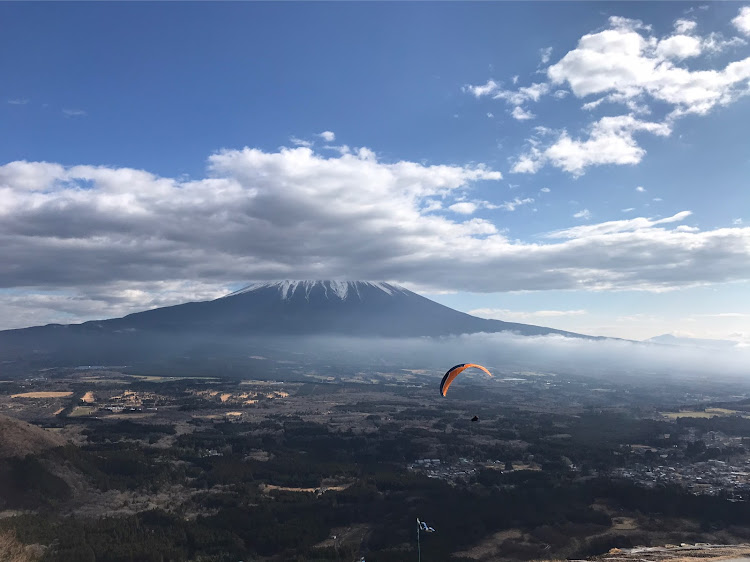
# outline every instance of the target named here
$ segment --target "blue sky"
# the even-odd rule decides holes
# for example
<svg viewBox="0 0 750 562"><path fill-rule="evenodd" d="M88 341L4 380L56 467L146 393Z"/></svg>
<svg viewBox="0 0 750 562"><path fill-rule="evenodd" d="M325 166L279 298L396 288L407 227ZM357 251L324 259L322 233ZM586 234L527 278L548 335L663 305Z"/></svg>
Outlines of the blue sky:
<svg viewBox="0 0 750 562"><path fill-rule="evenodd" d="M114 316L140 309L218 295L251 280L319 277L385 279L404 284L451 306L485 316L641 340L665 332L750 342L750 189L750 95L750 7L742 3L617 2L545 3L176 3L0 3L4 27L0 47L0 242L7 253L0 267L0 328Z"/></svg>

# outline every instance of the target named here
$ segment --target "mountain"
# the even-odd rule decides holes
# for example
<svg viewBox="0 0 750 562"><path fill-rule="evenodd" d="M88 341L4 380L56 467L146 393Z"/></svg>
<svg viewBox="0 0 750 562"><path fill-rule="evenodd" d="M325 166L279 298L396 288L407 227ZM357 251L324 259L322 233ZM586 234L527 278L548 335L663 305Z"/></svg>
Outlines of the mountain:
<svg viewBox="0 0 750 562"><path fill-rule="evenodd" d="M87 322L75 325L51 325L0 332L0 360L24 360L31 356L53 357L82 364L84 355L89 361L123 361L134 355L162 354L168 349L175 352L204 347L204 353L219 355L231 344L247 346L248 342L275 337L318 335L336 335L395 338L509 331L525 335L559 334L574 337L586 336L543 327L478 318L444 306L397 285L380 282L356 281L281 281L255 284L216 300L189 303L131 314L121 318Z"/></svg>
<svg viewBox="0 0 750 562"><path fill-rule="evenodd" d="M688 347L696 347L709 349L722 350L730 349L738 347L738 342L730 340L710 339L706 339L676 336L671 334L665 334L653 337L644 341L666 345Z"/></svg>

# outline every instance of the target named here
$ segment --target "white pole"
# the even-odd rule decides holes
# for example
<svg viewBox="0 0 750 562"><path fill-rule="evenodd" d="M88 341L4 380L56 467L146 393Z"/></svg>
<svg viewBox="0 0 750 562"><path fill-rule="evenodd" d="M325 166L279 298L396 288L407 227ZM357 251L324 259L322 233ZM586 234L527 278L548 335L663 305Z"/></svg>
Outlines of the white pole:
<svg viewBox="0 0 750 562"><path fill-rule="evenodd" d="M418 517L417 520L417 528L418 548L418 562L421 562L421 556L420 535L420 523Z"/></svg>

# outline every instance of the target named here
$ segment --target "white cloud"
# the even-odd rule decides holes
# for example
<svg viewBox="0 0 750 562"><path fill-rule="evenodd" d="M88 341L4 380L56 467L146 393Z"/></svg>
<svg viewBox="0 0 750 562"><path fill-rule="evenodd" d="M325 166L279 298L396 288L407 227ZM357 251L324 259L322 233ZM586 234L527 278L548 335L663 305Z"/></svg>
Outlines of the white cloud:
<svg viewBox="0 0 750 562"><path fill-rule="evenodd" d="M501 99L514 106L511 115L518 120L527 120L535 117L531 112L519 106L527 102L538 102L542 96L549 92L549 85L546 83L534 83L529 86L521 87L516 90L504 90L501 85L493 80L489 80L483 85L478 85L474 86L470 85L464 86L463 91L468 92L478 98L491 95L493 99ZM514 77L514 85L517 81L517 77Z"/></svg>
<svg viewBox="0 0 750 562"><path fill-rule="evenodd" d="M63 109L62 112L66 117L79 117L86 116L87 112L83 110L79 109Z"/></svg>
<svg viewBox="0 0 750 562"><path fill-rule="evenodd" d="M702 51L702 42L697 38L687 35L675 35L659 41L656 48L656 55L660 58L681 60L687 58L699 56Z"/></svg>
<svg viewBox="0 0 750 562"><path fill-rule="evenodd" d="M423 204L421 208L421 213L429 213L438 210L442 210L443 206L441 201L436 199L426 199Z"/></svg>
<svg viewBox="0 0 750 562"><path fill-rule="evenodd" d="M544 48L540 49L540 59L542 64L546 64L549 62L553 48L551 47L546 47L548 48Z"/></svg>
<svg viewBox="0 0 750 562"><path fill-rule="evenodd" d="M660 39L642 33L648 30L642 26L624 25L610 18L610 29L583 36L579 41L577 48L569 52L557 63L548 68L548 76L553 84L567 84L578 98L598 94L608 94L611 102L628 104L645 96L671 105L675 116L691 113L705 114L718 104L725 105L747 93L747 82L750 77L750 58L732 62L721 70L693 70L675 65L671 60L697 56L703 51L703 41L693 36L680 34Z"/></svg>
<svg viewBox="0 0 750 562"><path fill-rule="evenodd" d="M548 193L552 190L548 189L550 188L544 187L539 190L543 193Z"/></svg>
<svg viewBox="0 0 750 562"><path fill-rule="evenodd" d="M512 117L517 120L524 121L522 120L527 120L535 118L535 115L531 111L525 110L520 106L515 106L511 113Z"/></svg>
<svg viewBox="0 0 750 562"><path fill-rule="evenodd" d="M586 103L581 106L582 109L586 111L590 111L600 106L603 102L607 101L607 97L603 97L593 101L589 102Z"/></svg>
<svg viewBox="0 0 750 562"><path fill-rule="evenodd" d="M468 311L468 314L484 318L508 321L516 321L523 322L541 318L549 318L586 315L587 311L582 309L572 310L549 310L527 311L517 311L505 309L487 308L480 308Z"/></svg>
<svg viewBox="0 0 750 562"><path fill-rule="evenodd" d="M656 202L660 202L664 199L657 197L655 198L653 198L652 201Z"/></svg>
<svg viewBox="0 0 750 562"><path fill-rule="evenodd" d="M317 135L327 142L331 142L335 141L335 135L333 132L329 131L325 131Z"/></svg>
<svg viewBox="0 0 750 562"><path fill-rule="evenodd" d="M514 211L520 206L521 206L535 202L533 198L520 198L516 197L513 201L507 201L497 206L499 208L509 211Z"/></svg>
<svg viewBox="0 0 750 562"><path fill-rule="evenodd" d="M518 75L514 75L512 78L512 82L514 85L518 83L519 77Z"/></svg>
<svg viewBox="0 0 750 562"><path fill-rule="evenodd" d="M732 21L732 23L737 30L741 33L749 37L750 37L750 6L745 6L740 9L739 13Z"/></svg>
<svg viewBox="0 0 750 562"><path fill-rule="evenodd" d="M463 86L463 91L470 93L477 98L492 94L500 88L500 85L496 82L494 80L490 79L483 85L474 86L470 85Z"/></svg>
<svg viewBox="0 0 750 562"><path fill-rule="evenodd" d="M588 209L584 209L572 215L575 218L583 219L587 220L591 218L591 214L589 210Z"/></svg>
<svg viewBox="0 0 750 562"><path fill-rule="evenodd" d="M634 189L638 192L644 192L647 190L642 186L638 186Z"/></svg>
<svg viewBox="0 0 750 562"><path fill-rule="evenodd" d="M635 208L631 207L627 208L625 208L620 211L626 213L631 212L635 210Z"/></svg>
<svg viewBox="0 0 750 562"><path fill-rule="evenodd" d="M537 143L516 159L511 171L518 173L535 173L548 163L576 175L582 175L587 167L607 164L630 165L639 163L646 153L636 140L635 133L668 136L676 120L688 114L705 115L718 106L725 106L750 93L750 57L731 61L715 68L714 59L709 56L746 42L738 37L726 39L716 31L703 36L696 34L697 23L680 17L674 24L674 33L661 36L654 35L652 27L638 20L612 16L607 29L581 36L576 47L546 69L547 81L509 90L491 79L484 85L468 86L463 88L477 97L486 96L504 100L513 107L512 114L517 120L530 119L534 115L523 106L551 93L556 98L566 97L569 89L579 99L589 98L582 105L582 109L590 111L601 107L605 102L626 107L630 114L606 116L588 126L588 138L565 131L559 132L559 138L551 143ZM750 17L750 7L744 7L733 21L737 29L744 30ZM641 117L655 112L664 113L661 117L647 121ZM684 62L703 57L699 63L691 67ZM546 58L548 49L539 52Z"/></svg>
<svg viewBox="0 0 750 562"><path fill-rule="evenodd" d="M470 202L460 202L452 205L447 208L455 213L464 214L472 214L476 211L478 207L476 203Z"/></svg>
<svg viewBox="0 0 750 562"><path fill-rule="evenodd" d="M487 112L486 115L488 118L493 118L494 116L494 114L490 112Z"/></svg>
<svg viewBox="0 0 750 562"><path fill-rule="evenodd" d="M743 219L741 218L737 218L732 221L733 226L734 225L742 225L743 223Z"/></svg>
<svg viewBox="0 0 750 562"><path fill-rule="evenodd" d="M291 138L290 136L290 142L295 146L311 147L313 143L309 141L292 136Z"/></svg>
<svg viewBox="0 0 750 562"><path fill-rule="evenodd" d="M660 219L650 219L642 217L630 219L619 220L590 225L583 225L552 232L547 234L547 238L556 238L575 239L593 236L617 234L642 231L661 225L679 222L691 215L691 211L682 211L672 216Z"/></svg>
<svg viewBox="0 0 750 562"><path fill-rule="evenodd" d="M643 131L662 136L670 135L671 130L668 124L642 121L631 114L614 117L603 117L590 127L587 139L573 139L564 131L560 133L556 141L542 150L534 146L519 158L510 170L515 173L536 173L546 162L575 175L581 175L588 166L610 164L638 164L646 153L635 141L635 134Z"/></svg>
<svg viewBox="0 0 750 562"><path fill-rule="evenodd" d="M675 32L678 34L686 34L691 32L695 30L698 24L695 21L683 19L679 19L675 21L674 26Z"/></svg>
<svg viewBox="0 0 750 562"><path fill-rule="evenodd" d="M16 99L11 99L7 100L7 103L11 105L25 105L29 103L29 100L24 98L18 98Z"/></svg>
<svg viewBox="0 0 750 562"><path fill-rule="evenodd" d="M688 211L661 219L641 218L584 225L546 234L529 243L508 238L492 221L459 216L457 220L428 211L460 203L475 181L501 179L501 175L482 166L424 165L408 161L385 162L366 148L326 158L306 147L267 152L250 148L218 152L210 157L207 177L195 180L160 177L142 170L83 165L66 167L54 163L14 162L0 167L0 318L4 324L26 318L31 325L62 316L78 321L106 315L106 302L113 305L111 314L130 312L162 302L178 302L182 295L216 295L247 279L316 278L389 279L435 289L485 292L560 289L617 290L662 290L718 282L750 280L750 228L731 227L705 231L678 229ZM509 211L531 203L531 198L519 198L494 206ZM45 311L32 318L19 312L25 305L31 313L46 298ZM170 295L163 301L151 301L161 288ZM493 208L487 201L470 201L478 208ZM15 311L11 317L1 314L10 307Z"/></svg>
<svg viewBox="0 0 750 562"><path fill-rule="evenodd" d="M717 54L729 49L747 45L747 41L739 37L733 37L729 39L725 39L721 33L717 32L713 32L704 37L702 44L704 50L709 54Z"/></svg>

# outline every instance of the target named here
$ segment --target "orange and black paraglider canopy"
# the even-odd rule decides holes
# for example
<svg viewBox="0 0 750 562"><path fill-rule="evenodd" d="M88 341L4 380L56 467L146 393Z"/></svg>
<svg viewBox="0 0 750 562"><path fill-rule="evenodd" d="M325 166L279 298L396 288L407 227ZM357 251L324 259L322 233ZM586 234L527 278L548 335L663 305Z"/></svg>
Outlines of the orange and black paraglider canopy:
<svg viewBox="0 0 750 562"><path fill-rule="evenodd" d="M460 373L469 368L476 368L482 370L490 376L492 376L488 369L478 364L467 363L465 364L460 364L453 367L446 372L440 384L440 394L445 397L448 390L453 381Z"/></svg>

